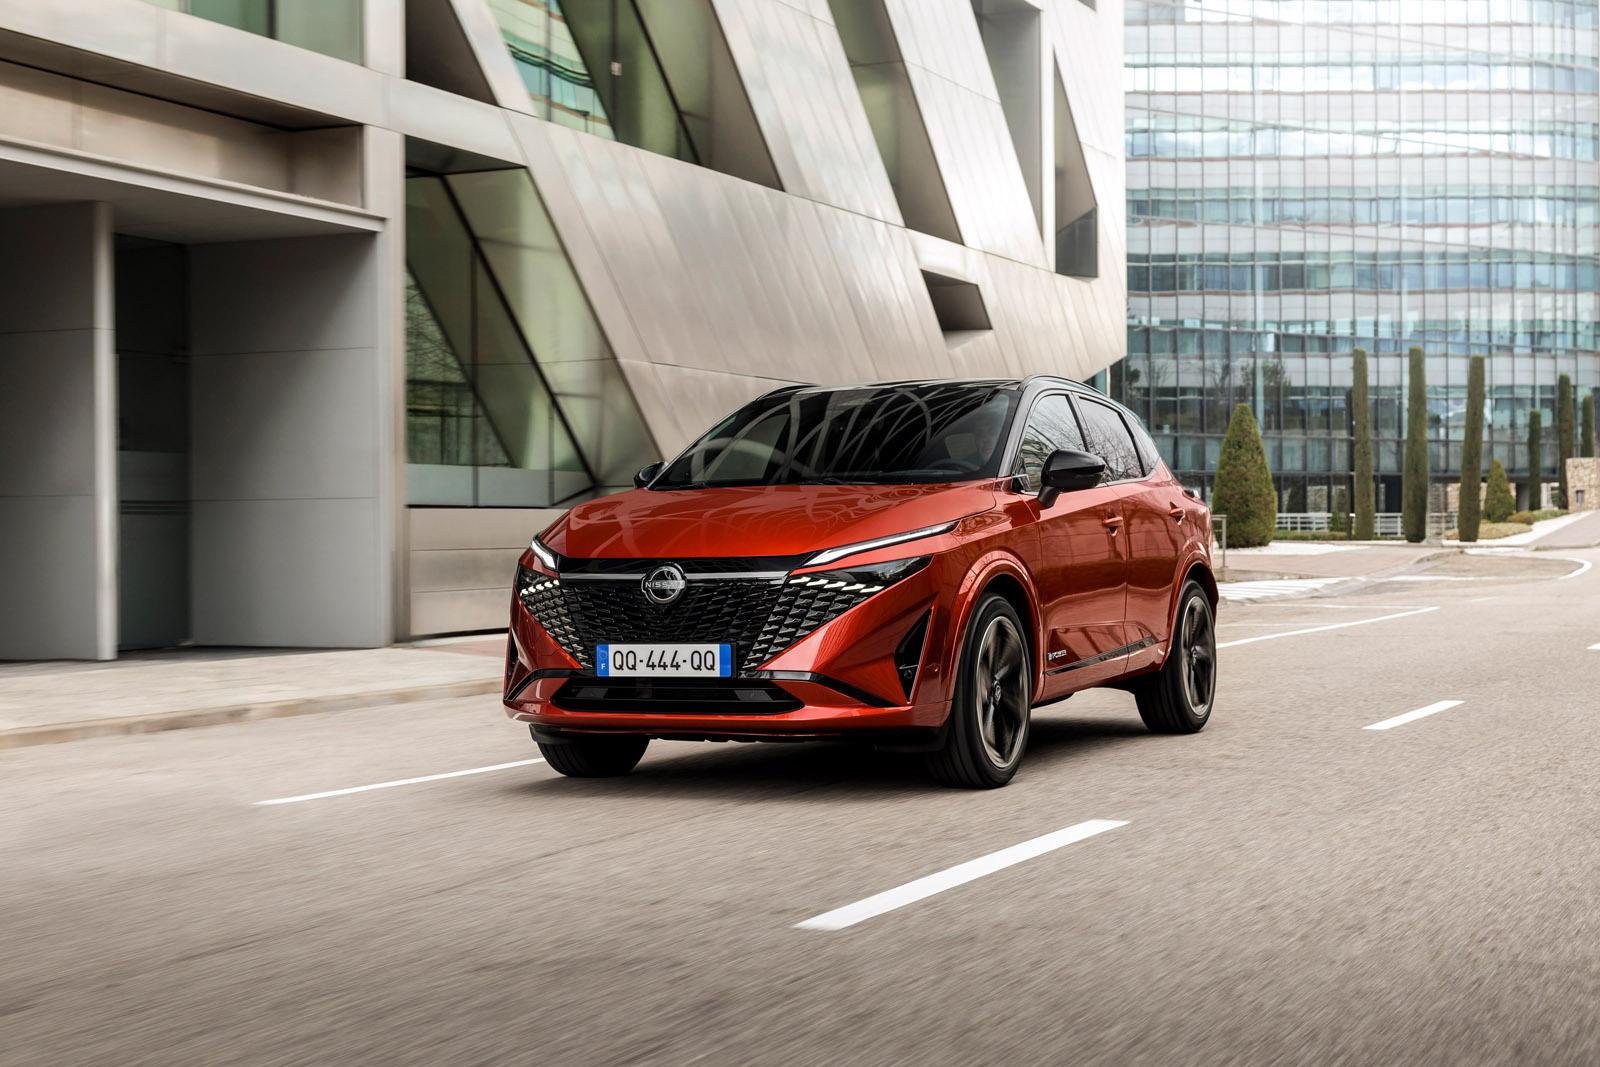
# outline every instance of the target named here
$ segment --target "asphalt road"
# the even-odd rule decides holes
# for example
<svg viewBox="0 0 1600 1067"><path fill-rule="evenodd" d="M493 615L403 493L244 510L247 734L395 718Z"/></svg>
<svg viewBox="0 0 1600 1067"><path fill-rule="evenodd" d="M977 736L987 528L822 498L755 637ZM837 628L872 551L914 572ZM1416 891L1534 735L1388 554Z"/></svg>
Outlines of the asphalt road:
<svg viewBox="0 0 1600 1067"><path fill-rule="evenodd" d="M1260 602L1223 610L1220 707L1198 737L1148 736L1125 695L1094 692L1039 712L1026 766L1010 788L984 794L938 790L910 759L834 747L656 744L633 777L601 782L566 781L540 763L432 778L537 757L525 735L484 698L0 752L0 1061L5 1064L1132 1063L1600 1063L1600 649L1600 567L1560 580L1580 563L1469 557L1422 581L1391 581L1342 596ZM799 926L838 909L866 918L834 930ZM415 778L423 781L276 804L257 803ZM1365 727L1439 707L1384 730Z"/></svg>

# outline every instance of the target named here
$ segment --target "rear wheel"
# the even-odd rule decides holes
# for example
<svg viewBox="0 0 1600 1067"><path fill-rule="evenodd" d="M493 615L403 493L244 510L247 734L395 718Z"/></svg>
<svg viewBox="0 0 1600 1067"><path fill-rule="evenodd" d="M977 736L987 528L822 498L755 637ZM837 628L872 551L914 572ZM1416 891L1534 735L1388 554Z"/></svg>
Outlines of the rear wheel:
<svg viewBox="0 0 1600 1067"><path fill-rule="evenodd" d="M539 741L538 746L547 763L563 775L578 778L596 778L620 776L629 773L641 759L649 743L649 738L630 736L596 736L567 740L557 743Z"/></svg>
<svg viewBox="0 0 1600 1067"><path fill-rule="evenodd" d="M1157 733L1195 733L1204 727L1212 710L1216 683L1216 649L1214 615L1207 595L1197 583L1190 581L1183 589L1177 614L1177 622L1166 662L1159 671L1136 680L1134 692L1141 717L1150 730Z"/></svg>
<svg viewBox="0 0 1600 1067"><path fill-rule="evenodd" d="M962 640L954 696L941 747L927 758L929 770L943 785L964 788L994 788L1005 785L1015 775L1026 746L1029 730L1032 678L1025 629L1014 608L1002 597L990 594L978 606Z"/></svg>

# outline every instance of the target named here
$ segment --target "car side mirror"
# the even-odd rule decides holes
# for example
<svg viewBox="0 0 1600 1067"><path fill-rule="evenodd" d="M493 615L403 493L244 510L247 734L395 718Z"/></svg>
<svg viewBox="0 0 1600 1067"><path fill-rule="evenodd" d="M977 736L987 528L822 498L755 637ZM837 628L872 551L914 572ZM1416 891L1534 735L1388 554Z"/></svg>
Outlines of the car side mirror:
<svg viewBox="0 0 1600 1067"><path fill-rule="evenodd" d="M1105 462L1099 457L1085 452L1064 449L1052 452L1046 460L1041 471L1039 498L1042 505L1049 506L1061 492L1072 492L1095 487L1099 484L1106 468Z"/></svg>
<svg viewBox="0 0 1600 1067"><path fill-rule="evenodd" d="M663 462L657 461L642 468L634 475L633 483L636 488L642 488L648 485L662 471Z"/></svg>

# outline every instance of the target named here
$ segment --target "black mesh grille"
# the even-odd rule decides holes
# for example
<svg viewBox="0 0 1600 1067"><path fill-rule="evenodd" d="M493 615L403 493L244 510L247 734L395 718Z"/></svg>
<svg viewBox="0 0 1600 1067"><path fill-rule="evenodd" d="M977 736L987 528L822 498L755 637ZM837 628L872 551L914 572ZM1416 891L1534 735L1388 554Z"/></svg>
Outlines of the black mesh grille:
<svg viewBox="0 0 1600 1067"><path fill-rule="evenodd" d="M660 605L647 600L637 580L561 581L526 570L519 579L519 594L525 607L560 646L587 670L592 670L595 645L608 642L733 642L741 670L748 672L873 594L881 587L848 580L837 574L802 576L782 582L752 579L690 580L683 594L671 604Z"/></svg>
<svg viewBox="0 0 1600 1067"><path fill-rule="evenodd" d="M800 700L771 681L740 679L662 679L622 681L603 678L575 678L564 684L554 697L556 705L570 710L608 712L662 714L772 714L794 710L803 706Z"/></svg>
<svg viewBox="0 0 1600 1067"><path fill-rule="evenodd" d="M792 578L782 588L782 594L768 616L757 641L745 657L745 669L752 669L872 595L876 588L862 589L859 583L837 580L831 575L819 575L813 578Z"/></svg>

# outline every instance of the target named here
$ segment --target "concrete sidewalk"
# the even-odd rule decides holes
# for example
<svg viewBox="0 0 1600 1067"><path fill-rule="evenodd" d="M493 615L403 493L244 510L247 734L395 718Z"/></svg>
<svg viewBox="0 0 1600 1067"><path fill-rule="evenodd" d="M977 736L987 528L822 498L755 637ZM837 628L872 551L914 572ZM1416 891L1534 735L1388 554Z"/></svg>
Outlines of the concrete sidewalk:
<svg viewBox="0 0 1600 1067"><path fill-rule="evenodd" d="M504 636L478 636L379 649L323 651L219 649L188 649L132 654L108 663L57 662L0 664L0 749L102 736L137 733L462 696L499 694L505 645Z"/></svg>
<svg viewBox="0 0 1600 1067"><path fill-rule="evenodd" d="M1228 551L1226 581L1233 582L1274 579L1305 578L1367 578L1384 575L1409 568L1440 552L1439 545L1413 545L1398 541L1384 544L1292 541L1276 541L1262 548L1235 548Z"/></svg>
<svg viewBox="0 0 1600 1067"><path fill-rule="evenodd" d="M1536 524L1530 546L1539 549L1582 548L1600 545L1600 510L1577 513L1552 521L1543 533L1539 528L1545 524Z"/></svg>

